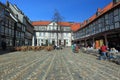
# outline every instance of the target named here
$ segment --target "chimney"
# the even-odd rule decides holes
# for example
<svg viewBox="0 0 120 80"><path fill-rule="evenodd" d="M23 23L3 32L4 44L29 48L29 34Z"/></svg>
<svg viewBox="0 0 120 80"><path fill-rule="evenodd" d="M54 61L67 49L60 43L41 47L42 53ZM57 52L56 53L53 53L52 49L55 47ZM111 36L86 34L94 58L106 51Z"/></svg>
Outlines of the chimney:
<svg viewBox="0 0 120 80"><path fill-rule="evenodd" d="M97 14L97 16L100 15L101 9L102 8L97 8L96 16Z"/></svg>

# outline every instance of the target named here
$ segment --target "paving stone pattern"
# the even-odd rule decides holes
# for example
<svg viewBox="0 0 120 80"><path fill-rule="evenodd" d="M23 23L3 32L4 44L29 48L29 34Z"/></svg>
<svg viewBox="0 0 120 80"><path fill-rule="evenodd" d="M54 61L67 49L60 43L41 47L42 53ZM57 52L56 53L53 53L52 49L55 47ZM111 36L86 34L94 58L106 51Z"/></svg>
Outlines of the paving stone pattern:
<svg viewBox="0 0 120 80"><path fill-rule="evenodd" d="M120 66L114 63L112 63L108 61L101 61L97 60L95 56L87 54L81 52L77 53L72 53L71 49L70 48L66 48L62 50L55 50L50 52L44 51L39 51L33 52L35 51L21 52L12 52L8 54L0 55L0 80L120 80Z"/></svg>

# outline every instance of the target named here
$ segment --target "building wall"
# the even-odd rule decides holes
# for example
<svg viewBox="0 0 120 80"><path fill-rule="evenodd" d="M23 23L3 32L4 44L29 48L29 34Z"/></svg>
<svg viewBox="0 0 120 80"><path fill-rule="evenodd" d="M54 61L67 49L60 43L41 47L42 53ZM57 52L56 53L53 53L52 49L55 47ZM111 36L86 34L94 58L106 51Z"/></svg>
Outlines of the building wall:
<svg viewBox="0 0 120 80"><path fill-rule="evenodd" d="M108 42L109 44L108 36L109 34L109 36L115 34L120 34L120 3L119 5L113 8L105 13L101 16L97 15L100 16L93 21L88 24L74 33L74 38L75 40L80 42L84 41L84 45L86 41L87 43L87 39L88 40L92 38L93 44L95 44L99 42L99 44L98 49L101 45L101 43L105 43L109 48L109 46ZM110 39L114 39L116 38L112 38ZM81 42L80 44L82 44ZM120 47L120 44L119 45Z"/></svg>
<svg viewBox="0 0 120 80"><path fill-rule="evenodd" d="M1 7L0 12L2 11L2 15L0 17L3 16L1 20L0 21L0 49L2 47L2 43L5 42L8 49L9 48L14 46L14 28L15 20L12 18L11 17L9 9L7 10L6 6L4 4L0 3L0 9Z"/></svg>
<svg viewBox="0 0 120 80"><path fill-rule="evenodd" d="M28 17L25 15L24 14L16 5L11 5L13 4L8 3L9 5L8 6L16 19L17 19L15 29L15 46L31 46L32 44L33 30L33 26L32 26L30 21Z"/></svg>
<svg viewBox="0 0 120 80"><path fill-rule="evenodd" d="M70 46L71 46L71 30L70 29L68 30L66 32L66 28L64 31L56 33L58 32L55 31L57 31L57 26L58 26L55 22L51 22L51 23L45 26L34 26L36 39L35 36L33 40L36 42L33 42L34 44L38 46L45 45L57 45L57 35L58 33L58 41L59 45ZM62 26L62 28L66 27L67 26ZM60 28L61 27L58 28L59 30ZM67 28L68 29L68 25Z"/></svg>

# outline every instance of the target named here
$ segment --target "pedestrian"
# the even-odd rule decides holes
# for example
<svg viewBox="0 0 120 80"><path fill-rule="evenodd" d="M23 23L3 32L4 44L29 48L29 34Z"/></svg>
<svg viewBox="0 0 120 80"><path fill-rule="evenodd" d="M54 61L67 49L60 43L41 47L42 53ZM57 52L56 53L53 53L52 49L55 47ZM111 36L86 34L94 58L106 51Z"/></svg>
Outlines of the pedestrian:
<svg viewBox="0 0 120 80"><path fill-rule="evenodd" d="M100 49L101 51L100 60L104 59L105 61L107 58L107 46L103 44Z"/></svg>
<svg viewBox="0 0 120 80"><path fill-rule="evenodd" d="M76 45L75 50L76 54L77 53L79 52L79 48L78 45Z"/></svg>
<svg viewBox="0 0 120 80"><path fill-rule="evenodd" d="M71 47L72 51L73 53L74 51L74 45L73 43Z"/></svg>

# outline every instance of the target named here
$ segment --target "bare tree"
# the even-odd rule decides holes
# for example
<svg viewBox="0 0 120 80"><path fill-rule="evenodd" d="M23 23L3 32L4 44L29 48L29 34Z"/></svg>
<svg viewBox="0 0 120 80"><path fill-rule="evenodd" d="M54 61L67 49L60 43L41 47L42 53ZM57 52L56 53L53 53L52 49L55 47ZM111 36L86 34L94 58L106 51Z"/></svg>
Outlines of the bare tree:
<svg viewBox="0 0 120 80"><path fill-rule="evenodd" d="M62 27L60 25L63 18L57 10L55 10L53 17L53 22L57 23L57 28L55 32L56 32L57 36L57 47L59 44L59 39L58 41L59 35L60 33L62 36ZM54 25L53 24L53 26L54 26Z"/></svg>

